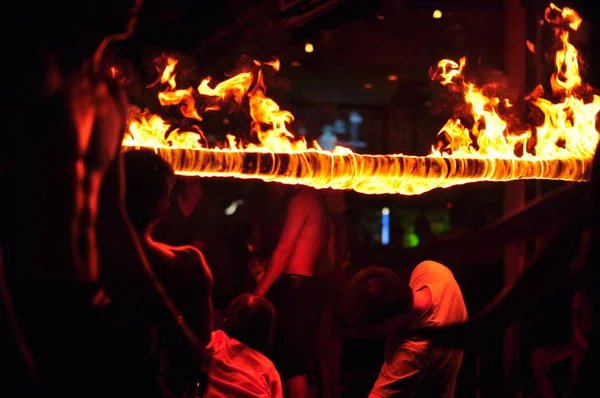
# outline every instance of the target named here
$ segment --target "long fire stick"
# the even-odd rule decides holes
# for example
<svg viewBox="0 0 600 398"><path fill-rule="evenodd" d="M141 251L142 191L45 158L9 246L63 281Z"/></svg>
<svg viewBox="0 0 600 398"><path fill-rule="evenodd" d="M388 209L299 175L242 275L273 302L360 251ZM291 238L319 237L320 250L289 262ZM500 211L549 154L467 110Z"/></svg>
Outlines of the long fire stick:
<svg viewBox="0 0 600 398"><path fill-rule="evenodd" d="M259 151L255 152L230 150L133 147L124 147L123 150L148 149L153 150L171 164L177 174L210 177L227 177L273 181L289 184L300 184L318 188L349 189L368 194L389 194L418 195L433 189L481 181L507 181L519 179L540 179L582 182L590 179L592 160L575 158L529 159L479 158L458 158L437 156L363 155L352 153L336 153L314 150L287 153Z"/></svg>

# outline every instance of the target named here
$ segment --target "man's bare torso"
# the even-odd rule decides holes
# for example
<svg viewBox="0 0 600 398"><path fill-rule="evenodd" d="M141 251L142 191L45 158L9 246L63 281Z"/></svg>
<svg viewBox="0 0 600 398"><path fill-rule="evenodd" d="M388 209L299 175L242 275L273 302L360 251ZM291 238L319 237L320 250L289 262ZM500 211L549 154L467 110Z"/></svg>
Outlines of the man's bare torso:
<svg viewBox="0 0 600 398"><path fill-rule="evenodd" d="M287 206L288 216L299 217L306 217L306 218L290 257L284 273L312 276L329 274L332 270L332 262L330 258L330 244L333 240L331 222L323 199L318 192L312 189L301 187L290 200Z"/></svg>

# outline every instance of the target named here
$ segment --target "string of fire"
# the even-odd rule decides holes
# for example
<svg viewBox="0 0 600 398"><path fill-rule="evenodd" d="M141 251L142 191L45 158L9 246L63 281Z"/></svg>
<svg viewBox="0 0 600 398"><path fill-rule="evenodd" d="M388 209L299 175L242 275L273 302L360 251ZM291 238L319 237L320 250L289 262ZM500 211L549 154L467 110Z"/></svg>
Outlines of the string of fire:
<svg viewBox="0 0 600 398"><path fill-rule="evenodd" d="M591 162L599 137L595 127L596 116L600 108L600 97L591 93L591 88L583 83L579 70L578 52L570 41L570 33L578 30L582 21L578 14L570 8L561 9L552 4L546 9L545 20L554 27L556 46L554 72L549 80L554 101L544 98L544 89L539 85L525 98L542 116L542 122L521 130L511 125L509 115L513 106L508 99L497 97L495 82L479 87L463 75L467 59L439 61L437 69L430 71L431 78L463 96L473 122L469 129L457 118L450 119L438 134L438 140L430 155L423 157L401 155L362 155L341 146L330 152L322 150L316 142L310 144L302 137L296 137L287 129L294 116L267 97L263 75L265 66L279 70L279 60L263 63L254 60L252 67L210 88L211 78L204 79L197 88L177 89L176 72L177 60L171 57L163 57L164 68L157 84L165 85L158 98L162 106L178 106L184 117L200 122L205 113L217 110L231 100L241 105L247 99L251 120L250 130L257 142L241 142L231 135L227 136L227 143L210 149L200 127L185 131L174 129L160 117L145 110L132 112L123 144L124 150L147 148L154 150L171 164L177 174L210 177L229 177L308 185L317 188L350 189L369 194L394 194L415 195L434 189L481 181L507 181L517 179L546 179L572 181L587 181L590 177ZM207 103L200 107L196 102L198 95ZM537 50L528 42L530 51ZM113 67L113 76L120 71Z"/></svg>

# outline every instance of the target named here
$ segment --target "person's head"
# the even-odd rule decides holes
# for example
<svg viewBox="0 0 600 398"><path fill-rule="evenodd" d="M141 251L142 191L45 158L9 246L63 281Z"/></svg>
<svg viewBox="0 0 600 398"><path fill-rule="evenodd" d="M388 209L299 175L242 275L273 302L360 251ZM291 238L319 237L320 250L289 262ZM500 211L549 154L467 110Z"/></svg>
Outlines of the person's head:
<svg viewBox="0 0 600 398"><path fill-rule="evenodd" d="M132 222L139 231L146 230L157 222L166 214L169 204L169 197L174 181L174 173L172 167L163 159L152 151L148 150L135 150L126 152L124 156L126 183L126 208Z"/></svg>
<svg viewBox="0 0 600 398"><path fill-rule="evenodd" d="M235 298L229 305L224 325L224 330L228 336L236 339L245 345L264 354L268 351L274 334L276 319L276 313L274 308L270 301L264 297L246 293Z"/></svg>
<svg viewBox="0 0 600 398"><path fill-rule="evenodd" d="M414 303L413 298L413 292L405 278L388 268L377 266L371 266L360 271L350 279L343 292L341 306L341 314L345 322L350 326L356 326L360 325L374 327L378 327L393 324L399 327L412 321Z"/></svg>

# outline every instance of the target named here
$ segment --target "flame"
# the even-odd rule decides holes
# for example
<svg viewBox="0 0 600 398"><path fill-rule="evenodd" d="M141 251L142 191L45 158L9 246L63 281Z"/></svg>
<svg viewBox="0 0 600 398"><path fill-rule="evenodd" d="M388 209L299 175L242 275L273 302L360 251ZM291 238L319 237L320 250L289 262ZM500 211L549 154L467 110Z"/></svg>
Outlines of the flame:
<svg viewBox="0 0 600 398"><path fill-rule="evenodd" d="M432 78L444 85L452 85L453 89L462 93L474 121L473 126L469 129L458 119L450 119L439 133L447 144L437 145L432 148L432 155L457 157L466 156L508 158L515 158L518 148L527 148L520 158L527 159L550 159L554 158L569 159L592 158L599 138L595 126L596 115L600 109L600 98L596 95L591 96L592 101L586 102L582 94L586 94L587 88L582 86L577 50L569 41L570 30L577 30L581 24L581 19L574 10L568 8L560 9L552 3L546 10L545 17L547 22L553 24L555 36L559 45L555 55L555 71L549 80L554 95L561 99L556 103L541 97L544 93L542 87L536 87L532 93L525 98L544 114L544 122L540 125L531 127L523 131L512 131L508 117L502 115L501 105L511 107L507 100L501 101L499 97L485 95L484 90L464 78L463 71L467 60L461 58L459 63L451 60L439 61L437 70L432 74Z"/></svg>
<svg viewBox="0 0 600 398"><path fill-rule="evenodd" d="M449 119L438 134L438 142L427 157L396 155L359 155L344 147L337 147L331 152L322 150L316 142L310 143L288 131L294 116L266 95L264 79L265 67L279 71L279 61L262 62L256 61L247 69L211 87L212 79L208 77L202 80L197 88L178 88L176 78L177 60L171 57L163 59L164 67L158 82L163 88L157 97L163 106L179 105L183 117L202 122L201 113L217 110L225 103L232 101L241 106L247 106L251 120L250 131L253 141L242 141L229 134L226 142L211 148L199 126L182 131L146 110L133 110L129 117L129 127L123 143L124 151L143 147L152 148L169 162L180 175L223 176L308 185L318 188L351 189L368 194L394 193L419 194L437 188L479 181L504 181L527 178L584 181L590 178L591 163L598 140L595 119L600 107L600 97L589 93L580 76L577 50L569 41L570 32L579 29L582 19L570 7L561 9L551 4L545 12L545 20L553 26L557 47L555 55L555 71L549 80L555 102L543 97L544 89L538 86L526 98L529 104L539 110L543 116L543 123L524 128L514 125L507 114L513 106L508 99L497 97L495 82L479 87L464 76L466 58L460 58L458 62L446 59L439 62L431 77L450 89L462 95L473 123L468 127L458 118ZM198 108L196 100L199 96L207 105Z"/></svg>
<svg viewBox="0 0 600 398"><path fill-rule="evenodd" d="M176 75L174 72L178 62L179 61L171 57L167 57L167 64L160 79L160 83L167 84L167 89L166 89L158 94L158 98L161 105L165 106L178 105L180 104L180 110L184 117L202 121L202 119L196 110L194 97L193 97L191 88L183 89L176 89Z"/></svg>

